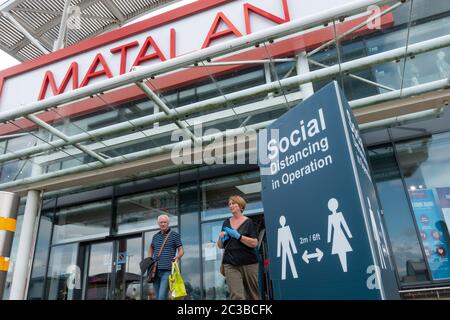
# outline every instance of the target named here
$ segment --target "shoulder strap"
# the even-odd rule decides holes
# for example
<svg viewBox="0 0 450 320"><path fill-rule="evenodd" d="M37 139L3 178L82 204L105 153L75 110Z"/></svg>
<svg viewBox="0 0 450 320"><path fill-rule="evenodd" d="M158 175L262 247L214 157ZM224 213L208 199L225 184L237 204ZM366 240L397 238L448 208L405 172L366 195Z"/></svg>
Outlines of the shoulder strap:
<svg viewBox="0 0 450 320"><path fill-rule="evenodd" d="M166 243L166 242L172 231L172 230L170 231L169 232L165 238L160 249L157 257L159 258Z"/></svg>

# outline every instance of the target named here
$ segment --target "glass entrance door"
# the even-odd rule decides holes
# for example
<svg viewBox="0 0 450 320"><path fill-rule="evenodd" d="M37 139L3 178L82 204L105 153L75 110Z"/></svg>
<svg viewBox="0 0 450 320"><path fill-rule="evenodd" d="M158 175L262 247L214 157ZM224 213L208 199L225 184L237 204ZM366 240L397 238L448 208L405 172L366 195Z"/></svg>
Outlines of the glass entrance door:
<svg viewBox="0 0 450 320"><path fill-rule="evenodd" d="M141 289L142 281L140 273L139 262L141 261L142 249L142 240L141 236L136 238L126 238L115 241L115 254L116 258L115 271L115 282L113 290L113 299L118 300L140 300L141 296Z"/></svg>
<svg viewBox="0 0 450 320"><path fill-rule="evenodd" d="M106 242L82 244L80 252L84 252L83 292L82 297L86 300L140 300L142 293L142 279L140 273L139 265L142 255L142 237L138 237L122 238Z"/></svg>
<svg viewBox="0 0 450 320"><path fill-rule="evenodd" d="M113 269L113 242L105 242L107 243L89 244L86 252L84 286L84 293L83 295L85 300L109 300L111 296Z"/></svg>

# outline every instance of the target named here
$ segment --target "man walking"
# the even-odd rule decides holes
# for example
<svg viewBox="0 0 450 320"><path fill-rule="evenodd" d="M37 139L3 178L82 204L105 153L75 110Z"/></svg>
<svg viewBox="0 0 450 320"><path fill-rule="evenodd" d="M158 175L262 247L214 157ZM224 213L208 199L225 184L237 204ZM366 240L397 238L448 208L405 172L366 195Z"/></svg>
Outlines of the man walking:
<svg viewBox="0 0 450 320"><path fill-rule="evenodd" d="M168 300L168 295L169 283L168 279L171 272L171 265L172 261L178 262L183 255L184 251L181 241L180 236L177 232L171 230L169 226L171 221L167 215L163 214L163 215L158 216L158 224L161 230L153 236L151 244L148 251L148 255L158 262L156 277L154 283L155 295L157 300Z"/></svg>

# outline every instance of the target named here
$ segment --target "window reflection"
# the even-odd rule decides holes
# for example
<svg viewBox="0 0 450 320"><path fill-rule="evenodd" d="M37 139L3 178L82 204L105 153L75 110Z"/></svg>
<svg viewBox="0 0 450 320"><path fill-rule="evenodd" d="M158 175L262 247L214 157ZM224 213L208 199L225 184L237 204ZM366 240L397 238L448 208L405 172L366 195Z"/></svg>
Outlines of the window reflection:
<svg viewBox="0 0 450 320"><path fill-rule="evenodd" d="M117 300L140 300L141 292L141 274L139 266L139 263L142 259L141 248L142 250L142 240L141 237L117 240L116 251L117 260L116 265L116 275L114 299Z"/></svg>
<svg viewBox="0 0 450 320"><path fill-rule="evenodd" d="M53 247L51 252L47 280L47 300L73 300L76 290L80 289L71 285L71 277L76 276L77 268L76 261L78 248L78 244L71 244L67 245Z"/></svg>
<svg viewBox="0 0 450 320"><path fill-rule="evenodd" d="M180 185L179 193L180 205L180 233L184 251L184 255L181 261L181 270L185 283L187 294L188 294L187 299L192 300L196 300L201 299L201 271L200 248L199 244L200 240L199 227L200 229L199 212L198 187L196 182Z"/></svg>
<svg viewBox="0 0 450 320"><path fill-rule="evenodd" d="M426 265L421 250L416 230L412 220L411 212L401 178L400 172L393 153L393 149L390 145L386 147L373 149L369 151L369 156L381 203L388 232L399 279L402 284L416 283L422 281L429 280Z"/></svg>
<svg viewBox="0 0 450 320"><path fill-rule="evenodd" d="M399 163L405 179L414 216L420 235L420 237L433 280L450 279L449 245L450 247L448 228L450 221L450 172L450 133L444 133L409 142L398 144Z"/></svg>
<svg viewBox="0 0 450 320"><path fill-rule="evenodd" d="M210 300L225 300L229 295L227 286L225 284L225 278L220 274L219 269L223 253L223 250L219 250L216 245L217 237L221 229L223 221L215 221L217 222L205 223L202 226L202 245L203 267L203 281L204 285L205 299Z"/></svg>
<svg viewBox="0 0 450 320"><path fill-rule="evenodd" d="M111 292L112 280L113 244L111 241L106 243L92 244L86 254L86 262L89 261L86 283L83 287L85 291L83 295L85 300L107 300L111 299Z"/></svg>
<svg viewBox="0 0 450 320"><path fill-rule="evenodd" d="M134 195L121 198L118 201L117 207L118 217L118 232L123 233L129 231L142 231L159 227L157 221L158 216L162 214L168 215L171 220L170 222L172 226L177 226L177 219L176 215L177 211L177 193L175 188L170 188L161 190Z"/></svg>
<svg viewBox="0 0 450 320"><path fill-rule="evenodd" d="M230 214L228 207L228 197L232 195L241 195L247 200L246 215L258 214L263 212L260 190L261 191L260 175L258 171L203 181L201 184L202 192L202 212L201 216L203 221L207 220L228 218Z"/></svg>
<svg viewBox="0 0 450 320"><path fill-rule="evenodd" d="M1 166L1 170L0 183L12 181L29 177L31 173L32 163L30 160L20 160L18 161L11 161L6 163ZM3 145L5 149L5 153L16 152L20 150L26 149L35 145L36 139L32 134L27 134L22 136L13 138L3 142Z"/></svg>
<svg viewBox="0 0 450 320"><path fill-rule="evenodd" d="M70 241L83 240L96 237L106 236L109 234L111 217L111 200L83 204L73 207L60 209L56 212L54 224L53 237L53 244Z"/></svg>
<svg viewBox="0 0 450 320"><path fill-rule="evenodd" d="M50 238L52 226L52 221L51 216L53 212L49 214L43 213L41 217L39 227L39 231L37 239L35 252L33 258L33 265L32 270L31 277L28 290L28 299L43 299L43 291L46 267L47 267L47 261L49 252Z"/></svg>

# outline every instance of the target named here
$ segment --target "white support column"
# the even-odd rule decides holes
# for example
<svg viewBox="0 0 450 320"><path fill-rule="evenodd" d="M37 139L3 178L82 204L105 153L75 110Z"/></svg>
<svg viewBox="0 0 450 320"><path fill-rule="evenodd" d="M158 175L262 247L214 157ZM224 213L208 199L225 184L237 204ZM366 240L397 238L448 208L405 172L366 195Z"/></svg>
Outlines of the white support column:
<svg viewBox="0 0 450 320"><path fill-rule="evenodd" d="M303 74L307 74L310 72L307 55L306 52L302 52L298 54L297 65L297 74L299 75ZM308 82L301 85L300 86L301 91L303 95L303 99L305 99L314 94L314 91L312 82Z"/></svg>
<svg viewBox="0 0 450 320"><path fill-rule="evenodd" d="M26 300L26 292L28 284L31 264L31 257L33 253L33 248L35 228L40 209L40 204L41 202L40 191L33 190L28 192L27 199L19 243L17 257L15 264L10 296L10 300Z"/></svg>
<svg viewBox="0 0 450 320"><path fill-rule="evenodd" d="M10 294L10 300L26 300L29 281L30 276L35 245L35 241L37 228L41 206L41 192L37 190L28 190L23 220L14 270ZM41 175L43 172L43 168L37 164L33 164L32 169L31 176L34 177ZM43 139L49 138L48 134L42 129L37 134ZM37 139L37 145L43 143L41 140Z"/></svg>

